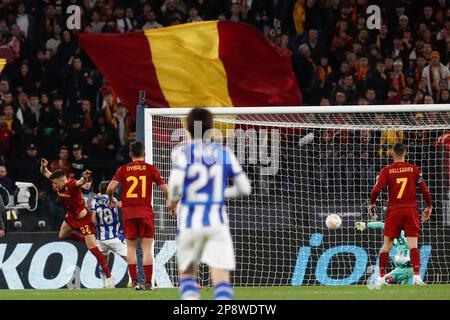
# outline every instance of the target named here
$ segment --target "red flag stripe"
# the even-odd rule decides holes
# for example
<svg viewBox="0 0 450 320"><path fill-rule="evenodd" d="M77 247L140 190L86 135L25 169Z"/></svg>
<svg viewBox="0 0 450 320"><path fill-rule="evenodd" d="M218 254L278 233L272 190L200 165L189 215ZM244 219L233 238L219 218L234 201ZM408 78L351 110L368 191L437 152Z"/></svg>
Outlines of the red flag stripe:
<svg viewBox="0 0 450 320"><path fill-rule="evenodd" d="M152 61L151 50L147 38L141 30L133 33L123 34L118 34L104 33L100 35L96 34L79 34L78 37L83 48L102 72L105 77L118 92L121 100L135 116L135 106L139 103L139 90L146 90L146 95L152 99L156 106L161 107L169 107L160 88L155 69Z"/></svg>
<svg viewBox="0 0 450 320"><path fill-rule="evenodd" d="M228 21L220 21L218 25L219 37L219 56L222 61L227 74L229 94L234 106L263 106L302 105L302 98L298 84L293 72L290 57L265 39L263 34L256 28L247 24L235 23Z"/></svg>

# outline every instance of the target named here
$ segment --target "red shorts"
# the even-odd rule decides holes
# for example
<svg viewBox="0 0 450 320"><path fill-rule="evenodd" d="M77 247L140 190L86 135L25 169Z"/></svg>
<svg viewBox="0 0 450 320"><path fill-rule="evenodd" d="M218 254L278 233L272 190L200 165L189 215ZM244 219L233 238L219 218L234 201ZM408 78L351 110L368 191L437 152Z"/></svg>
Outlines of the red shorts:
<svg viewBox="0 0 450 320"><path fill-rule="evenodd" d="M95 234L95 226L93 218L94 216L93 212L92 212L88 210L87 214L82 218L81 219L77 219L72 215L66 212L65 221L71 228L76 230L80 232L82 235L86 235Z"/></svg>
<svg viewBox="0 0 450 320"><path fill-rule="evenodd" d="M133 240L137 238L154 238L154 221L153 216L149 215L143 218L139 218L123 219L123 227L124 235L126 239Z"/></svg>
<svg viewBox="0 0 450 320"><path fill-rule="evenodd" d="M406 208L402 208L388 209L386 212L386 216L384 230L384 236L391 238L398 238L403 229L406 237L420 237L420 225L418 212L416 207L408 207Z"/></svg>

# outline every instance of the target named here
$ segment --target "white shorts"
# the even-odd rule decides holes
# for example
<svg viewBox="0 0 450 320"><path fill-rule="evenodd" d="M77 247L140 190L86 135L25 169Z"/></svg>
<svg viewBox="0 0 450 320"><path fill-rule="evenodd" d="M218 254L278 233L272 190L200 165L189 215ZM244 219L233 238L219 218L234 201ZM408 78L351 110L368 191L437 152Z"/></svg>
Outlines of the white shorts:
<svg viewBox="0 0 450 320"><path fill-rule="evenodd" d="M117 238L112 238L114 239L104 240L97 240L98 246L100 251L105 254L111 252L115 253L123 257L127 257L127 246Z"/></svg>
<svg viewBox="0 0 450 320"><path fill-rule="evenodd" d="M177 257L179 269L182 273L191 266L197 267L200 263L204 263L211 267L230 271L235 269L235 260L233 244L229 230L225 224L212 227L208 227L194 230L190 229L181 230L177 238Z"/></svg>

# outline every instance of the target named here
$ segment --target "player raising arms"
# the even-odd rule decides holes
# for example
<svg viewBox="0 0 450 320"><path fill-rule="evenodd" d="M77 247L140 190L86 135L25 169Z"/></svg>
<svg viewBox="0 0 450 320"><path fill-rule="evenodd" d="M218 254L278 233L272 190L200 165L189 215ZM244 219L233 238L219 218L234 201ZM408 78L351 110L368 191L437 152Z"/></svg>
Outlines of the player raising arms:
<svg viewBox="0 0 450 320"><path fill-rule="evenodd" d="M137 290L143 289L148 290L152 290L153 257L151 252L154 236L154 215L152 205L152 185L154 181L162 190L167 198L168 192L168 188L161 176L159 170L154 166L145 162L145 150L144 145L140 142L135 142L130 145L130 155L132 162L120 167L106 189L109 197L109 205L113 206L113 195L117 186L121 183L121 199L124 233L128 250L127 257L129 273L133 283L133 288ZM142 288L137 279L137 259L136 255L137 241L138 236L141 240L141 244L143 253L143 266L145 277L145 284Z"/></svg>
<svg viewBox="0 0 450 320"><path fill-rule="evenodd" d="M86 208L80 187L87 182L91 175L89 170L84 171L81 178L77 180L67 177L62 170L57 170L52 173L48 169L48 161L42 157L40 171L45 177L49 179L56 188L57 194L67 211L64 222L61 226L59 234L60 239L69 239L80 242L85 242L88 249L96 258L99 264L104 270L106 277L106 286L109 288L114 288L114 282L106 259L97 246L95 234L94 214Z"/></svg>
<svg viewBox="0 0 450 320"><path fill-rule="evenodd" d="M376 200L383 188L387 186L389 195L384 228L384 240L383 247L379 256L379 276L377 282L377 288L386 283L384 279L387 264L389 260L389 254L393 245L394 239L399 238L402 230L404 230L410 252L410 258L414 274L413 285L425 285L420 276L420 259L418 249L418 238L420 234L420 227L418 213L416 190L416 186L420 188L428 207L423 212L421 218L423 223L428 220L432 211L432 205L431 196L427 186L422 176L420 169L413 165L405 162L407 152L407 148L401 143L396 143L392 149L394 162L381 170L376 183L371 193L370 204L367 211L374 222L378 216L372 212L375 208Z"/></svg>
<svg viewBox="0 0 450 320"><path fill-rule="evenodd" d="M235 269L234 251L224 203L225 199L250 194L251 190L250 183L233 153L228 149L208 140L206 136L213 127L213 116L207 109L195 108L188 114L187 121L188 131L193 139L192 143L182 147L175 148L172 153L172 168L169 181L169 196L168 205L169 209L175 209L181 195L181 205L178 210L177 255L180 277L180 292L182 300L197 300L200 296L196 281L197 268L201 261L206 263L210 269L212 283L214 287L214 299L230 300L234 297L230 281L230 271ZM227 187L230 177L235 185Z"/></svg>

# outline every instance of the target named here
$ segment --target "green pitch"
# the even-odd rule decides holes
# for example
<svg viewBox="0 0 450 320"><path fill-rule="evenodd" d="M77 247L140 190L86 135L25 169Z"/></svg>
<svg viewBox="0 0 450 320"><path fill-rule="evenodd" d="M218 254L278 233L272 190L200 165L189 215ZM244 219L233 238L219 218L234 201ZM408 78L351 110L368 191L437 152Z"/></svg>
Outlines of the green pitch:
<svg viewBox="0 0 450 320"><path fill-rule="evenodd" d="M365 286L345 286L327 287L323 286L297 287L235 287L235 297L239 300L333 300L337 299L342 300L380 300L450 300L450 285L428 285L423 287L415 286L396 286L384 287L379 290L369 289ZM120 300L143 300L147 299L162 300L176 300L179 298L177 289L158 289L154 291L133 291L132 289L120 288L115 289L84 289L34 290L0 290L0 300L76 300L80 299L93 300L107 300L111 299ZM213 293L213 288L203 288L201 291L203 299L212 299Z"/></svg>

